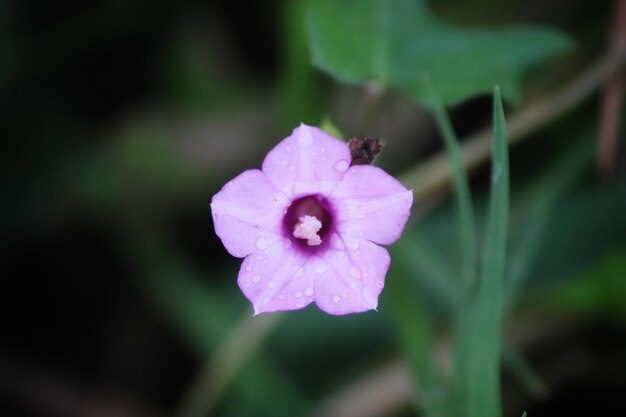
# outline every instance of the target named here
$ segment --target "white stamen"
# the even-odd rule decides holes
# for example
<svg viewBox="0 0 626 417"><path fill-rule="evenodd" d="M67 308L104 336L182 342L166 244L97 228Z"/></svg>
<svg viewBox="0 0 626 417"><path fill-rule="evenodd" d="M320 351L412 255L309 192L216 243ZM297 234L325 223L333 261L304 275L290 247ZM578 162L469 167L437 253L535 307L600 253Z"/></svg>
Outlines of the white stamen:
<svg viewBox="0 0 626 417"><path fill-rule="evenodd" d="M309 246L316 246L321 244L321 239L318 233L322 227L322 223L314 216L305 215L305 216L300 217L299 221L294 228L293 235L294 237L302 239L306 239Z"/></svg>

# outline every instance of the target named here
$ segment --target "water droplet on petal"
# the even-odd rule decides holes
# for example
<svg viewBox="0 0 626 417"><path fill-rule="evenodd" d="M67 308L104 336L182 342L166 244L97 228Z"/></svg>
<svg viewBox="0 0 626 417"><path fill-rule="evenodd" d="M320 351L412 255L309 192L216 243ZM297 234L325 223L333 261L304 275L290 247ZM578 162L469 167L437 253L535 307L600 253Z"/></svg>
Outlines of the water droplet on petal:
<svg viewBox="0 0 626 417"><path fill-rule="evenodd" d="M290 152L291 151L291 147L290 146L286 146L285 149L286 152Z"/></svg>
<svg viewBox="0 0 626 417"><path fill-rule="evenodd" d="M310 288L310 287L305 290L305 294L307 297L311 297L313 294L313 288Z"/></svg>
<svg viewBox="0 0 626 417"><path fill-rule="evenodd" d="M256 242L256 248L259 249L263 249L267 248L267 241L263 238L258 238Z"/></svg>
<svg viewBox="0 0 626 417"><path fill-rule="evenodd" d="M358 248L360 247L359 243L354 243L354 245L352 246L354 250L360 249Z"/></svg>
<svg viewBox="0 0 626 417"><path fill-rule="evenodd" d="M294 165L290 165L288 169L289 171L293 172L295 170L295 166Z"/></svg>
<svg viewBox="0 0 626 417"><path fill-rule="evenodd" d="M280 294L279 296L278 294L278 299L282 300L285 299L285 295L284 294Z"/></svg>
<svg viewBox="0 0 626 417"><path fill-rule="evenodd" d="M338 303L340 301L340 297L338 295L334 295L336 296L333 296L332 301L334 303Z"/></svg>
<svg viewBox="0 0 626 417"><path fill-rule="evenodd" d="M274 289L272 288L276 288L276 283L274 281L270 280L268 283L268 287Z"/></svg>
<svg viewBox="0 0 626 417"><path fill-rule="evenodd" d="M334 169L339 172L344 172L348 169L349 165L349 162L346 160L340 160L334 164Z"/></svg>
<svg viewBox="0 0 626 417"><path fill-rule="evenodd" d="M252 282L256 284L258 284L261 280L261 276L259 274L255 274L252 278Z"/></svg>
<svg viewBox="0 0 626 417"><path fill-rule="evenodd" d="M315 268L315 272L318 274L322 274L327 271L330 267L330 265L326 264L322 264L324 265L320 265Z"/></svg>
<svg viewBox="0 0 626 417"><path fill-rule="evenodd" d="M294 278L299 278L303 276L305 272L303 267L299 268L295 274Z"/></svg>
<svg viewBox="0 0 626 417"><path fill-rule="evenodd" d="M246 267L246 271L250 272L251 271L253 270L253 267L249 265Z"/></svg>
<svg viewBox="0 0 626 417"><path fill-rule="evenodd" d="M302 292L300 291L297 292L295 292L294 295L297 299L298 298L302 297Z"/></svg>
<svg viewBox="0 0 626 417"><path fill-rule="evenodd" d="M283 243L284 250L285 249L289 249L292 245L291 241L289 239L285 239Z"/></svg>
<svg viewBox="0 0 626 417"><path fill-rule="evenodd" d="M261 255L257 255L256 258L259 262L260 261L263 259L263 256Z"/></svg>
<svg viewBox="0 0 626 417"><path fill-rule="evenodd" d="M262 302L263 306L265 306L269 304L270 300L270 299L266 297L264 298L263 298Z"/></svg>

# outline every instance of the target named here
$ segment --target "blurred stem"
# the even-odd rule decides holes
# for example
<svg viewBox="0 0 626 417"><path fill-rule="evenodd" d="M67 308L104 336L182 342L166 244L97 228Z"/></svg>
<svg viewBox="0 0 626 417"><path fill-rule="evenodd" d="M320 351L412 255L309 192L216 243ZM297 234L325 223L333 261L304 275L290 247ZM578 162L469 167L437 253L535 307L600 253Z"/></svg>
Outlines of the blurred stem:
<svg viewBox="0 0 626 417"><path fill-rule="evenodd" d="M283 2L283 29L281 52L280 94L282 98L281 112L286 126L296 125L302 122L310 124L319 124L320 113L321 90L319 86L319 76L311 65L309 49L305 30L306 26L306 20L307 2L302 0L290 0Z"/></svg>
<svg viewBox="0 0 626 417"><path fill-rule="evenodd" d="M279 321L281 314L268 314L252 318L247 314L206 361L193 381L187 391L180 406L174 415L181 417L198 417L208 415L229 384Z"/></svg>
<svg viewBox="0 0 626 417"><path fill-rule="evenodd" d="M507 124L509 146L518 142L534 131L549 123L578 104L598 89L609 75L622 66L626 57L626 48L602 58L572 81L557 91L535 100L509 117ZM418 208L423 207L422 203L430 199L451 180L452 175L446 153L440 153L406 171L401 177L402 182L408 187L413 189L415 201L413 207ZM464 141L460 147L462 160L467 169L472 169L487 159L490 154L491 127L486 129Z"/></svg>
<svg viewBox="0 0 626 417"><path fill-rule="evenodd" d="M458 141L448 114L428 75L424 75L423 80L432 103L432 109L438 128L446 149L452 174L452 179L456 202L459 225L461 256L461 274L465 282L469 284L474 280L476 272L476 253L474 240L476 235L471 195L466 171L461 156Z"/></svg>
<svg viewBox="0 0 626 417"><path fill-rule="evenodd" d="M597 149L597 161L600 172L606 176L610 176L613 172L616 153L619 130L619 116L621 112L622 102L624 93L625 79L624 72L616 69L611 75L606 85L603 96L602 103L600 135L598 140ZM612 32L611 37L611 51L615 52L626 47L626 0L616 0Z"/></svg>

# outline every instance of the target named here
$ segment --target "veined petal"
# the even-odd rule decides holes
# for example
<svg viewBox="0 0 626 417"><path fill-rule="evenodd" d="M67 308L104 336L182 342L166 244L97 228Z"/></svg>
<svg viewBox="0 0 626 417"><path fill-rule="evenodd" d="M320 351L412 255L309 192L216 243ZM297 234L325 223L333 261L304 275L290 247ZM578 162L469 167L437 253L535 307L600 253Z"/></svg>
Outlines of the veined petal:
<svg viewBox="0 0 626 417"><path fill-rule="evenodd" d="M343 238L344 245L343 249L334 248L325 252L319 259L310 260L308 270L312 270L315 277L315 300L320 309L330 314L339 315L366 311L377 308L379 296L384 286L385 275L389 267L390 259L388 252L383 248L369 241L348 236Z"/></svg>
<svg viewBox="0 0 626 417"><path fill-rule="evenodd" d="M247 170L226 184L212 199L211 207L215 230L230 254L237 257L241 257L264 250L271 245L282 238L282 215L290 203L286 196L275 187L265 173L259 170Z"/></svg>
<svg viewBox="0 0 626 417"><path fill-rule="evenodd" d="M302 124L301 126L295 129L291 135L282 141L268 153L263 163L262 169L276 186L288 196L316 193L324 194L330 192L339 182L350 165L351 157L347 144L329 135L320 129Z"/></svg>
<svg viewBox="0 0 626 417"><path fill-rule="evenodd" d="M413 198L412 191L408 190L398 181L379 168L366 165L351 166L329 197L335 211L336 228L342 236L346 235L360 237L381 244L391 244L399 238L409 217Z"/></svg>
<svg viewBox="0 0 626 417"><path fill-rule="evenodd" d="M288 240L276 243L260 253L249 255L242 264L238 278L240 288L253 305L255 314L267 312L301 309L313 301L314 287L313 277L304 270L308 259L291 248Z"/></svg>

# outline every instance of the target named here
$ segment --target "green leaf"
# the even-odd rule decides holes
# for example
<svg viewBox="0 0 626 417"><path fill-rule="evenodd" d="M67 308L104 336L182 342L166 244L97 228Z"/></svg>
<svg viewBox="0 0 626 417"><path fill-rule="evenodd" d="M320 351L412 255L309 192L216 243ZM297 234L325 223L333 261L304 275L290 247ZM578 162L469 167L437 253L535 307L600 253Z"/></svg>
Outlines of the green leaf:
<svg viewBox="0 0 626 417"><path fill-rule="evenodd" d="M462 344L467 353L463 356L467 363L460 364L460 370L466 374L460 375L461 390L465 395L460 406L464 408L461 414L470 417L497 417L501 415L500 382L501 333L503 302L503 287L505 267L509 196L508 155L504 116L499 88L497 86L494 92L494 135L492 149L492 180L488 213L486 241L482 269L474 298L470 300L468 318L461 321L461 330L467 341Z"/></svg>
<svg viewBox="0 0 626 417"><path fill-rule="evenodd" d="M412 267L411 256L407 256L407 252L420 252L419 247L404 247L405 238L396 243L390 250L396 262L392 263L389 273L388 291L393 301L389 310L396 329L396 333L400 347L410 369L417 391L415 397L421 399L421 405L428 416L442 415L443 411L444 390L436 368L435 353L435 339L432 327L432 319L428 315L425 308L424 296L413 288L409 276L416 273Z"/></svg>
<svg viewBox="0 0 626 417"><path fill-rule="evenodd" d="M478 93L486 93L496 83L500 84L504 97L515 100L518 96L520 79L525 69L543 60L567 50L571 43L568 37L557 31L540 27L522 26L482 29L466 29L443 23L430 12L423 0L363 0L359 1L313 0L308 21L309 40L314 64L342 82L359 83L371 81L403 89L425 104L431 105L428 93L420 79L421 75L428 74L445 104L454 104Z"/></svg>

